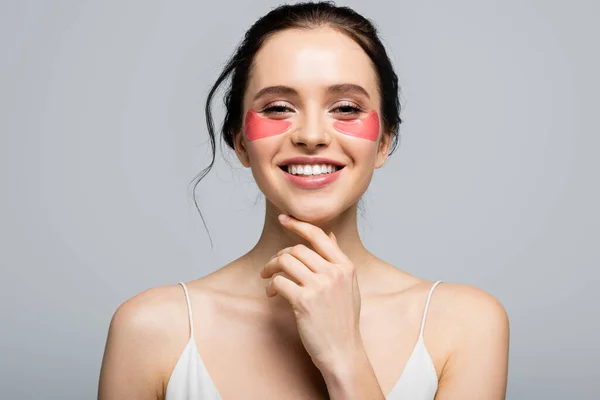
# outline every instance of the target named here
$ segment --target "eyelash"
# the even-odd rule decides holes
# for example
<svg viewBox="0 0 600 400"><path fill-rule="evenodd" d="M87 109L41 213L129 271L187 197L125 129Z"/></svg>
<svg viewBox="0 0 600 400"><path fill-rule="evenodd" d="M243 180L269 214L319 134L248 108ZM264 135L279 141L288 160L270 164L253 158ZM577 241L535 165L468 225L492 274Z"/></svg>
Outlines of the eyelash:
<svg viewBox="0 0 600 400"><path fill-rule="evenodd" d="M348 112L343 112L343 114L352 114L359 113L363 111L360 107L357 107L349 103L345 103L338 106L338 107L334 108L334 110L343 109L349 109L352 111ZM273 105L263 110L264 113L285 113L285 111L273 111L278 109L291 110L291 108L284 105Z"/></svg>

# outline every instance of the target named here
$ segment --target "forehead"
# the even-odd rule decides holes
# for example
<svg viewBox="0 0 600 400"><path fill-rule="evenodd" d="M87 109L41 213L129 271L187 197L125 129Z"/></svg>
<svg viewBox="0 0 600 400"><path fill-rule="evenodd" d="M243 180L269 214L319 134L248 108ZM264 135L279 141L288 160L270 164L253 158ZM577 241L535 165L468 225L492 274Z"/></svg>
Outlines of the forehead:
<svg viewBox="0 0 600 400"><path fill-rule="evenodd" d="M285 85L294 87L300 91L324 88L330 85L345 83L352 83L364 87L369 93L371 99L377 99L377 80L373 65L369 57L357 43L345 34L331 28L325 27L312 29L289 29L276 33L265 42L254 58L253 68L250 77L247 94L255 93L263 87L275 85Z"/></svg>

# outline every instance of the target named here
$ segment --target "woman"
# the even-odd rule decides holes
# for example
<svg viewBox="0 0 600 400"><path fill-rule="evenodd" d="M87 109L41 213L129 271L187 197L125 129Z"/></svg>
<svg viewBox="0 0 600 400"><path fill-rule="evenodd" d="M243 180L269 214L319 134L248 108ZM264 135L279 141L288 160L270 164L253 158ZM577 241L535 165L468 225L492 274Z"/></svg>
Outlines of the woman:
<svg viewBox="0 0 600 400"><path fill-rule="evenodd" d="M357 228L357 205L376 168L381 168L395 148L400 121L397 77L372 24L350 9L323 2L280 6L254 24L209 93L206 110L214 157L214 134L209 105L216 90L231 73L231 85L226 97L227 114L221 131L225 141L250 171L267 200L263 232L254 249L213 273L195 281L150 289L121 304L111 322L100 377L99 398L103 400L132 399L411 399L501 399L505 397L508 350L508 319L502 306L490 294L466 285L425 281L400 270L371 254L362 244Z"/></svg>

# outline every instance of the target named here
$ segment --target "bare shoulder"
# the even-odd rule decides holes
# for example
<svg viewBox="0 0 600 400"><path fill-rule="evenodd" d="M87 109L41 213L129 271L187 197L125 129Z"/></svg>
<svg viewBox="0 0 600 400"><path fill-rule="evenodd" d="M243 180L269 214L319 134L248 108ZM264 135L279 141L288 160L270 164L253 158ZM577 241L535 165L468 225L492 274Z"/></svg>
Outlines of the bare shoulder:
<svg viewBox="0 0 600 400"><path fill-rule="evenodd" d="M444 282L436 288L437 308L440 309L449 321L454 321L454 324L461 329L470 330L475 330L486 328L508 329L508 317L505 309L498 299L483 290L471 285L454 283L448 283Z"/></svg>
<svg viewBox="0 0 600 400"><path fill-rule="evenodd" d="M111 321L111 327L118 328L119 333L132 337L151 339L172 338L179 330L184 336L187 331L187 307L183 290L181 286L176 284L156 287L145 290L135 295L120 305L115 312ZM184 329L175 329L179 327Z"/></svg>
<svg viewBox="0 0 600 400"><path fill-rule="evenodd" d="M178 285L170 285L150 288L130 298L119 306L114 313L110 322L99 382L99 399L122 399L129 398L152 399L162 398L170 368L175 365L178 352L182 350L188 340L189 332L186 301L182 287Z"/></svg>
<svg viewBox="0 0 600 400"><path fill-rule="evenodd" d="M434 316L433 325L437 326L436 331L443 335L445 362L442 369L437 399L472 398L480 398L499 399L504 398L507 378L509 337L509 320L505 308L493 295L471 285L451 283L442 283L436 289L431 301L431 311ZM482 382L476 385L472 382Z"/></svg>

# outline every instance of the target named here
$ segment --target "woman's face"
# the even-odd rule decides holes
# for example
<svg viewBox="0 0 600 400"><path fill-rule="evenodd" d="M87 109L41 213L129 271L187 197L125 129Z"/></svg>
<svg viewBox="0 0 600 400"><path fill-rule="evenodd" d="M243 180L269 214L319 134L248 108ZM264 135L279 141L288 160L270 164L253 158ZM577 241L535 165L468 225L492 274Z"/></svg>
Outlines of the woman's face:
<svg viewBox="0 0 600 400"><path fill-rule="evenodd" d="M375 168L382 167L387 157L391 136L383 132L380 111L380 99L375 71L369 58L359 45L347 36L329 27L305 30L291 29L276 33L267 40L256 55L243 103L244 129L234 137L236 152L243 166L250 167L257 184L268 200L281 211L304 221L316 223L331 220L357 202L368 186ZM289 160L296 157L306 157L299 160Z"/></svg>

